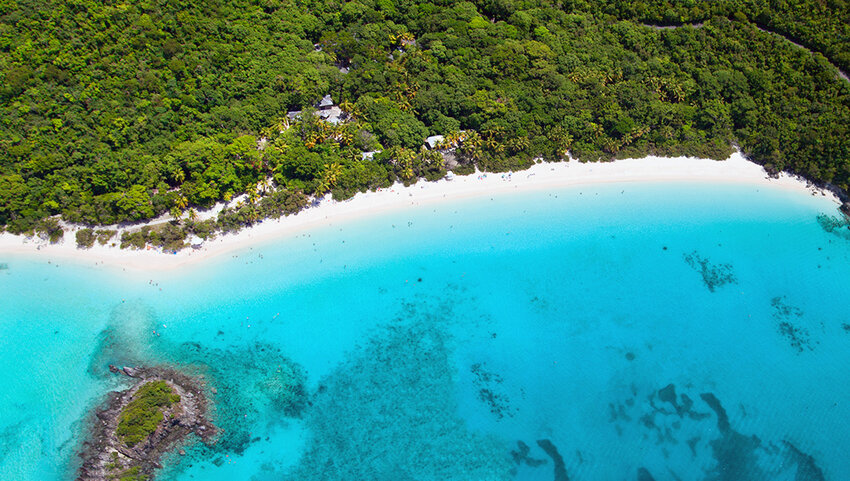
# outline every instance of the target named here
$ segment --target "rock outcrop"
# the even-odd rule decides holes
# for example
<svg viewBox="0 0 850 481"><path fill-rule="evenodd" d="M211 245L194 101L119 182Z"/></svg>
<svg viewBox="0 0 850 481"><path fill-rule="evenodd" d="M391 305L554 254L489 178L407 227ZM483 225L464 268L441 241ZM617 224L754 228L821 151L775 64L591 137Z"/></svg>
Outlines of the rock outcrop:
<svg viewBox="0 0 850 481"><path fill-rule="evenodd" d="M107 401L92 416L89 432L81 453L82 465L79 470L77 481L105 481L130 476L150 476L155 469L160 467L159 460L164 453L175 448L190 434L196 434L203 443L214 444L217 429L207 418L208 404L200 382L175 370L164 368L132 368L114 369L110 366L112 373L121 373L136 380L135 384L127 390L109 393ZM162 408L162 419L156 426L155 430L144 439L130 446L116 434L121 413L142 386L155 381L164 381L179 400Z"/></svg>

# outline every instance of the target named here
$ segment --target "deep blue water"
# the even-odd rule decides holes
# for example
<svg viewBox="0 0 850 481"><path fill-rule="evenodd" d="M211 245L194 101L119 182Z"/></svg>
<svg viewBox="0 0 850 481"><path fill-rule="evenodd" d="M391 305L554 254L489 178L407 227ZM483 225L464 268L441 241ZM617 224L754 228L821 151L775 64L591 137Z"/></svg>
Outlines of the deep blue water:
<svg viewBox="0 0 850 481"><path fill-rule="evenodd" d="M172 456L158 480L382 479L391 480L850 480L850 308L850 231L826 232L816 216L838 212L825 199L752 186L696 184L621 184L499 196L404 210L315 230L173 272L140 274L113 268L0 255L9 268L0 272L0 479L31 481L73 479L87 411L125 381L108 373L107 364L173 364L203 375L215 389L216 421L227 430L216 447L187 446L187 456Z"/></svg>

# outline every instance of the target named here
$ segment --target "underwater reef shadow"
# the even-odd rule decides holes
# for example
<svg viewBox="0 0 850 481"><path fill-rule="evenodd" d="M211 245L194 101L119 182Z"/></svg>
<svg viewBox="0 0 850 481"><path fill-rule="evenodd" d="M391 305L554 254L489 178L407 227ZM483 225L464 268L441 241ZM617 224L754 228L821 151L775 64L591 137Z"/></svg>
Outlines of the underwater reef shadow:
<svg viewBox="0 0 850 481"><path fill-rule="evenodd" d="M689 266L700 274L705 285L712 293L724 285L737 283L737 279L734 273L732 264L717 264L711 263L708 259L701 256L697 251L682 255L683 259Z"/></svg>
<svg viewBox="0 0 850 481"><path fill-rule="evenodd" d="M644 432L644 436L665 451L679 451L695 459L708 457L712 462L704 474L703 481L771 481L775 479L793 479L797 481L826 481L824 473L817 464L815 458L799 449L787 439L765 440L754 434L746 435L735 429L720 399L711 392L694 393L680 392L674 384L668 385L651 393L642 401L642 396L632 389L633 396L610 406L612 414L610 421L619 431L625 427L625 423L637 423ZM641 467L638 477L640 481L654 479L647 468ZM677 474L674 468L667 466L662 469L675 479L688 479Z"/></svg>
<svg viewBox="0 0 850 481"><path fill-rule="evenodd" d="M313 437L298 465L279 474L282 479L305 480L418 479L489 480L512 479L510 453L506 443L489 436L471 432L457 413L455 364L451 361L453 340L449 327L454 318L451 304L441 301L436 304L425 301L401 304L398 318L375 330L366 342L356 347L333 371L320 381L304 420Z"/></svg>
<svg viewBox="0 0 850 481"><path fill-rule="evenodd" d="M807 351L813 351L820 341L814 339L809 328L802 326L806 321L803 310L789 303L787 296L777 296L771 299L772 316L776 323L777 332L787 341L790 346L797 354L801 354Z"/></svg>

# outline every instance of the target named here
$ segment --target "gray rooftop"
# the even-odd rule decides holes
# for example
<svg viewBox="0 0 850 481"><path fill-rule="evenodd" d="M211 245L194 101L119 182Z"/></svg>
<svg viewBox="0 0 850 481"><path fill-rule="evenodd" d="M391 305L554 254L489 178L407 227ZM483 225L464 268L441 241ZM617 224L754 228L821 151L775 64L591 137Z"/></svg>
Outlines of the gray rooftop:
<svg viewBox="0 0 850 481"><path fill-rule="evenodd" d="M335 104L334 103L330 95L325 95L321 100L318 105L319 108L327 108L331 107Z"/></svg>
<svg viewBox="0 0 850 481"><path fill-rule="evenodd" d="M340 107L336 106L333 106L317 112L316 113L319 117L330 123L335 124L342 122L344 114Z"/></svg>

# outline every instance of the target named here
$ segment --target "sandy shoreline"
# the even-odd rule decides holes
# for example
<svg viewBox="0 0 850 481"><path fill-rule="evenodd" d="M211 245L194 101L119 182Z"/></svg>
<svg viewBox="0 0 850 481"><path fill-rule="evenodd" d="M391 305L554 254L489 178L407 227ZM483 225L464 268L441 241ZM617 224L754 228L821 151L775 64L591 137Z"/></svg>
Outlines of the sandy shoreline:
<svg viewBox="0 0 850 481"><path fill-rule="evenodd" d="M556 163L540 163L527 170L508 174L493 173L483 174L479 173L431 182L422 181L409 187L398 184L377 192L362 193L347 201L339 202L325 199L317 206L278 220L271 219L235 234L223 235L204 243L200 249L187 248L172 255L155 250L132 250L98 245L86 250L76 249L75 232L66 229L64 239L56 244L6 233L0 234L0 256L11 254L44 260L71 259L80 262L106 265L139 271L166 270L177 268L236 251L267 241L294 236L306 230L364 216L372 216L409 207L502 193L547 190L580 185L639 182L706 182L748 184L782 189L805 194L826 196L838 206L842 203L833 193L815 188L803 180L784 174L777 178L770 178L761 166L748 161L741 155L736 153L724 161L680 157L676 158L649 157L638 159L628 159L605 163L580 163L576 161Z"/></svg>

